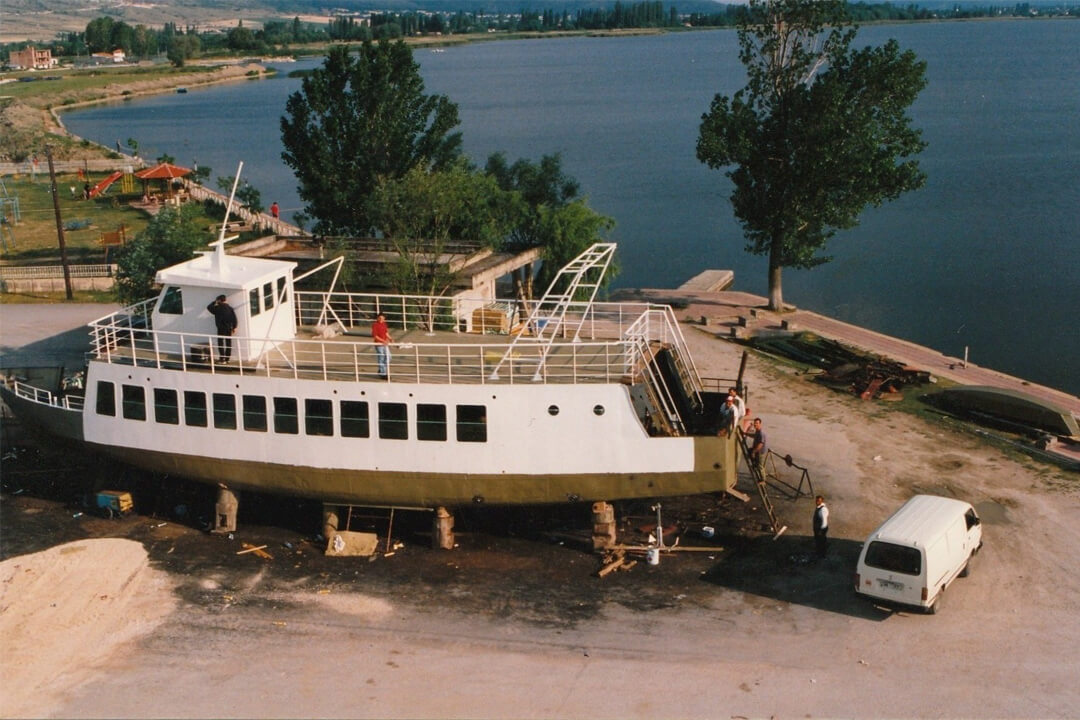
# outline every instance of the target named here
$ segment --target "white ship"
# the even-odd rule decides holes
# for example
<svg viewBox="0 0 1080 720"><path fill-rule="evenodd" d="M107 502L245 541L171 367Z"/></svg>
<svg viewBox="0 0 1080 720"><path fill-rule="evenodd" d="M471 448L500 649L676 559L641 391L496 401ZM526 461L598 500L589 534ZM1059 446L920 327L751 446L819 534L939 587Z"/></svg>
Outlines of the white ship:
<svg viewBox="0 0 1080 720"><path fill-rule="evenodd" d="M723 387L700 378L670 306L593 301L615 245L596 244L562 270L544 297L507 321L503 334L477 333L473 323L503 311L481 299L344 293L297 290L294 261L227 255L222 238L205 254L158 272L159 296L89 323L90 344L83 394L55 393L17 381L3 385L3 398L22 419L137 467L209 483L231 492L253 490L321 500L328 504L436 508L475 504L537 504L685 495L730 489L736 480L736 441L716 434L716 416ZM223 293L239 318L230 362L223 362L208 304ZM394 340L387 378L380 377L370 328L378 313L386 316Z"/></svg>

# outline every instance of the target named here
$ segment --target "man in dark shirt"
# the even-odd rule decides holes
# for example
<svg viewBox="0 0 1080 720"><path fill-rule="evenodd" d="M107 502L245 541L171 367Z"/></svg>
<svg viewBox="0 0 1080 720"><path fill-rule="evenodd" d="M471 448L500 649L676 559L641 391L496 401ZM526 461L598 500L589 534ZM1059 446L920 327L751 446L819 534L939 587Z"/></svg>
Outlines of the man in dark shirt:
<svg viewBox="0 0 1080 720"><path fill-rule="evenodd" d="M238 323L237 317L233 309L226 301L226 295L219 295L214 301L207 306L207 310L214 316L218 337L217 345L218 351L218 357L221 362L230 362L232 346L231 336L235 333Z"/></svg>
<svg viewBox="0 0 1080 720"><path fill-rule="evenodd" d="M765 472L766 442L766 436L762 426L762 421L760 417L756 417L753 422L753 430L749 433L750 445L750 458L753 463L759 470L763 477Z"/></svg>

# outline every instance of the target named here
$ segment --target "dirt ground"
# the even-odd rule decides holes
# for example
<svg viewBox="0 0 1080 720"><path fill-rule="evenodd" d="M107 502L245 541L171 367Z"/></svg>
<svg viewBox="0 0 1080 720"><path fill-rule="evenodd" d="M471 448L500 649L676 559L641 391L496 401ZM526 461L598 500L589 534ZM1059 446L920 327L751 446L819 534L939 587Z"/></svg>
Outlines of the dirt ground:
<svg viewBox="0 0 1080 720"><path fill-rule="evenodd" d="M774 482L771 495L787 531L774 541L757 502L710 496L663 500L663 521L687 528L681 544L716 545L713 551L664 554L660 563L596 578L599 561L574 538L589 522L588 507L462 513L457 517L458 549L428 550L429 515L403 512L394 517L393 554L369 559L324 557L316 543L319 507L295 501L245 497L235 537L210 536L200 529L212 497L206 489L126 474L57 449L38 450L10 440L5 448L0 516L0 674L20 681L0 684L0 715L55 717L838 717L1076 717L1080 702L1075 676L1080 644L1079 601L1080 494L1076 475L1005 453L948 426L829 391L786 369L751 358L747 370L752 414L763 416L772 449L809 469L813 489L826 495L832 512L830 557L811 561L811 501ZM862 539L909 496L922 491L971 500L983 516L985 544L970 577L955 581L938 616L882 610L853 595L852 573ZM95 477L134 487L140 514L117 520L78 515L77 497ZM734 377L741 348L686 327L702 376ZM646 502L617 506L628 538L655 519ZM373 528L385 542L388 516L371 510L352 519L354 529ZM243 542L266 546L273 560L236 554ZM694 533L705 523L717 528L710 542ZM782 481L799 485L794 471L780 467Z"/></svg>

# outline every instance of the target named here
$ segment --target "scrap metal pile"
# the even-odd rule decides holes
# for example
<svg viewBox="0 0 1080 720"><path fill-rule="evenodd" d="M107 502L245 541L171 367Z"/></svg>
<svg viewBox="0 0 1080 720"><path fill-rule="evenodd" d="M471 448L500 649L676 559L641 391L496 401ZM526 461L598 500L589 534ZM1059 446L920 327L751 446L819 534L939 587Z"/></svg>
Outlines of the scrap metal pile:
<svg viewBox="0 0 1080 720"><path fill-rule="evenodd" d="M898 400L902 398L901 390L905 387L921 385L931 382L930 373L875 354L858 350L808 332L801 332L792 335L751 337L747 343L760 351L786 358L823 371L816 375L816 379L833 388L846 390L864 399Z"/></svg>

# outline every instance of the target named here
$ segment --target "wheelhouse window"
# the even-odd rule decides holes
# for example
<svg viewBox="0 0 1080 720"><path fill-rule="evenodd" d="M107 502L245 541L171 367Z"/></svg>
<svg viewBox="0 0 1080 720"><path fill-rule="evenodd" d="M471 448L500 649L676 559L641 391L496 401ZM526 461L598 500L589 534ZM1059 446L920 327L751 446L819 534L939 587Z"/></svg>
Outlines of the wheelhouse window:
<svg viewBox="0 0 1080 720"><path fill-rule="evenodd" d="M260 292L259 288L252 288L249 292L249 313L251 317L255 317L261 313L260 298Z"/></svg>
<svg viewBox="0 0 1080 720"><path fill-rule="evenodd" d="M456 405L456 425L457 441L462 442L487 442L487 428L486 406L480 405Z"/></svg>
<svg viewBox="0 0 1080 720"><path fill-rule="evenodd" d="M287 282L285 277L279 277L277 280L277 299L280 304L284 304L288 302Z"/></svg>
<svg viewBox="0 0 1080 720"><path fill-rule="evenodd" d="M113 382L103 381L97 381L96 410L97 414L116 417L116 407L115 388Z"/></svg>
<svg viewBox="0 0 1080 720"><path fill-rule="evenodd" d="M221 393L214 393L212 397L213 401L214 425L215 429L228 429L233 430L237 429L237 412L236 399L234 395Z"/></svg>
<svg viewBox="0 0 1080 720"><path fill-rule="evenodd" d="M272 282L268 282L263 285L263 303L264 309L269 310L274 306L274 293L273 288L274 286Z"/></svg>
<svg viewBox="0 0 1080 720"><path fill-rule="evenodd" d="M147 416L145 400L145 389L141 386L125 385L122 386L122 399L123 417L126 419L145 421Z"/></svg>
<svg viewBox="0 0 1080 720"><path fill-rule="evenodd" d="M274 432L284 434L299 434L298 402L295 398L283 397L273 397L274 413Z"/></svg>
<svg viewBox="0 0 1080 720"><path fill-rule="evenodd" d="M383 439L408 439L408 415L406 403L378 403L379 419L379 437Z"/></svg>
<svg viewBox="0 0 1080 720"><path fill-rule="evenodd" d="M340 432L343 437L365 438L370 437L369 407L367 402L357 401L341 401L340 406Z"/></svg>
<svg viewBox="0 0 1080 720"><path fill-rule="evenodd" d="M921 553L917 548L880 541L873 541L867 549L865 561L868 566L893 572L916 576L921 575Z"/></svg>
<svg viewBox="0 0 1080 720"><path fill-rule="evenodd" d="M243 424L244 430L260 432L266 432L268 428L267 409L267 405L266 398L262 396L248 395L244 395L242 400L243 404Z"/></svg>
<svg viewBox="0 0 1080 720"><path fill-rule="evenodd" d="M206 393L197 391L184 391L184 410L185 422L188 426L199 427L206 427L208 422Z"/></svg>
<svg viewBox="0 0 1080 720"><path fill-rule="evenodd" d="M155 421L159 423L177 425L179 424L178 391L171 389L155 388L153 392L154 396L154 401Z"/></svg>
<svg viewBox="0 0 1080 720"><path fill-rule="evenodd" d="M333 428L332 401L323 399L310 399L305 399L305 434L315 436L333 436Z"/></svg>
<svg viewBox="0 0 1080 720"><path fill-rule="evenodd" d="M427 404L417 404L416 408L417 422L417 439L428 441L445 441L447 437L447 420L446 409L445 405Z"/></svg>
<svg viewBox="0 0 1080 720"><path fill-rule="evenodd" d="M183 305L182 292L181 288L173 286L168 286L163 294L159 307L159 312L163 314L168 314L183 315Z"/></svg>

